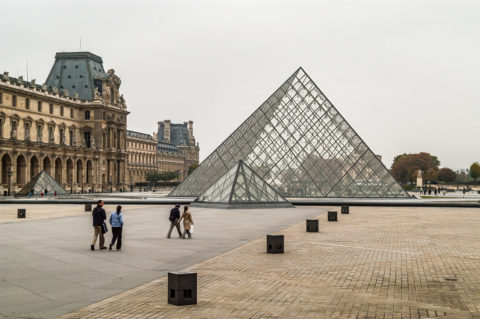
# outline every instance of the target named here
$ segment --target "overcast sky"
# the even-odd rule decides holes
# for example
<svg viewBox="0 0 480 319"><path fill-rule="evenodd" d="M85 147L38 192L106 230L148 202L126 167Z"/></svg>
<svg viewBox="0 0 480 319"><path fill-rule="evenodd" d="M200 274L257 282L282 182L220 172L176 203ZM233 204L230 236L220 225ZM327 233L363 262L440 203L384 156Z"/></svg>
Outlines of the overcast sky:
<svg viewBox="0 0 480 319"><path fill-rule="evenodd" d="M128 129L149 133L156 131L156 121L167 119L177 122L194 120L194 133L201 146L201 159L205 158L287 78L301 65L376 154L382 155L384 163L390 168L394 156L401 153L426 151L438 156L443 167L463 168L480 159L479 131L480 115L480 1L404 1L279 1L229 1L225 0L211 1L9 1L1 0L0 5L1 18L0 37L0 72L9 71L12 76L26 75L26 60L29 65L29 77L43 84L54 61L55 53L61 51L78 51L81 37L82 48L103 57L105 69L114 68L122 80L121 90L125 96L130 114L128 118Z"/></svg>

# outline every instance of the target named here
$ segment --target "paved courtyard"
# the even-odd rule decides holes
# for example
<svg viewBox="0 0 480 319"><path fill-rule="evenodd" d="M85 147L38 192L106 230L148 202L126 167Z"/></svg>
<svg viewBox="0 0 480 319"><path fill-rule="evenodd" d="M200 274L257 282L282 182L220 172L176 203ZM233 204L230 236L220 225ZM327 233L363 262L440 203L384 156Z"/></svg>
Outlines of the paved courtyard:
<svg viewBox="0 0 480 319"><path fill-rule="evenodd" d="M198 273L198 305L179 307L167 304L167 284L165 276L62 317L71 318L480 318L480 235L479 231L480 215L478 209L432 208L386 208L352 207L350 215L340 215L338 222L326 222L326 214L320 214L320 233L305 233L304 217L306 209L298 208L291 211L300 223L277 232L286 235L285 255L266 255L264 236L256 240L187 268ZM241 227L258 224L258 220L250 216ZM229 217L245 212L229 211Z"/></svg>
<svg viewBox="0 0 480 319"><path fill-rule="evenodd" d="M195 238L191 240L178 239L176 233L170 241L165 238L169 223L168 218L170 206L124 206L125 223L124 244L121 252L111 251L90 251L90 242L92 237L91 216L82 205L21 205L27 208L27 220L15 218L17 206L0 204L0 318L52 318L75 310L136 287L163 276L169 271L176 271L193 265L261 237L267 232L277 231L294 224L303 219L316 215L325 208L276 209L239 211L226 211L215 209L191 209L196 226ZM108 212L112 212L115 206L106 206ZM109 241L112 235L110 231L106 236Z"/></svg>

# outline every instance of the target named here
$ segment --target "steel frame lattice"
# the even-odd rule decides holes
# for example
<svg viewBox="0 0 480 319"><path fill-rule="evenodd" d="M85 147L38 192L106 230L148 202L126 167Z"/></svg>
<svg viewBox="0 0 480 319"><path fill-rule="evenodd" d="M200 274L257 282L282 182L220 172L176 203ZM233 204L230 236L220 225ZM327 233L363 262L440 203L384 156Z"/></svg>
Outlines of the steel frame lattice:
<svg viewBox="0 0 480 319"><path fill-rule="evenodd" d="M409 198L407 194L390 173L301 67L300 68L291 76L249 117L214 151L208 156L194 172L168 195L174 197L184 196L198 197L208 189L236 163L241 159L264 180L285 197L295 198L342 197L353 198Z"/></svg>
<svg viewBox="0 0 480 319"><path fill-rule="evenodd" d="M231 207L293 207L286 199L268 184L256 173L243 162L240 160L224 175L220 178L195 201L193 205L204 204L209 204L206 206Z"/></svg>

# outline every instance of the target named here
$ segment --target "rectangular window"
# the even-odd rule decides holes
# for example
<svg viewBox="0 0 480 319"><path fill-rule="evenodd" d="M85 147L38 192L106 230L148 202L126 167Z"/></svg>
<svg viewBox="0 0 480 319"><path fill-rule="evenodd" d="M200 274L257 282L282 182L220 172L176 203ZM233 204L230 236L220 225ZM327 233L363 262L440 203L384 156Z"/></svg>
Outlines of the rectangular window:
<svg viewBox="0 0 480 319"><path fill-rule="evenodd" d="M12 106L15 107L17 106L17 99L16 95L13 95L12 98Z"/></svg>
<svg viewBox="0 0 480 319"><path fill-rule="evenodd" d="M37 103L37 108L38 112L42 112L42 103L43 102L39 101Z"/></svg>
<svg viewBox="0 0 480 319"><path fill-rule="evenodd" d="M3 104L3 95L1 91L0 94L0 104Z"/></svg>
<svg viewBox="0 0 480 319"><path fill-rule="evenodd" d="M85 112L85 120L90 120L90 112L91 111L87 110Z"/></svg>
<svg viewBox="0 0 480 319"><path fill-rule="evenodd" d="M29 98L26 98L25 102L25 106L27 110L30 109L30 102Z"/></svg>
<svg viewBox="0 0 480 319"><path fill-rule="evenodd" d="M69 133L69 145L72 146L73 146L73 130L70 130Z"/></svg>
<svg viewBox="0 0 480 319"><path fill-rule="evenodd" d="M52 114L53 114L53 104L49 104L49 113Z"/></svg>
<svg viewBox="0 0 480 319"><path fill-rule="evenodd" d="M70 118L74 118L74 112L72 107L70 110Z"/></svg>
<svg viewBox="0 0 480 319"><path fill-rule="evenodd" d="M37 142L42 142L42 125L37 125Z"/></svg>
<svg viewBox="0 0 480 319"><path fill-rule="evenodd" d="M53 127L49 127L48 129L49 135L49 143L54 143L54 140Z"/></svg>
<svg viewBox="0 0 480 319"><path fill-rule="evenodd" d="M63 116L64 116L64 108L62 105L60 108L60 115Z"/></svg>
<svg viewBox="0 0 480 319"><path fill-rule="evenodd" d="M64 129L60 129L60 144L63 145L64 145L65 141L64 140Z"/></svg>
<svg viewBox="0 0 480 319"><path fill-rule="evenodd" d="M90 132L88 131L86 132L84 132L84 136L85 146L88 148L92 147L91 146L90 136Z"/></svg>

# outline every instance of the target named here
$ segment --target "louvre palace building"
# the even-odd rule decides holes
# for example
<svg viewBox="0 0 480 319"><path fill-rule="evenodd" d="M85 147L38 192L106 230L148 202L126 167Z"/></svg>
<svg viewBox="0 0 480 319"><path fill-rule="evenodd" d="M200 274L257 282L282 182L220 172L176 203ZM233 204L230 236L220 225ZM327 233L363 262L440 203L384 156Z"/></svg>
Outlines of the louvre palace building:
<svg viewBox="0 0 480 319"><path fill-rule="evenodd" d="M82 192L125 191L130 187L127 174L137 172L129 169L129 159L159 168L161 157L156 155L159 146L148 141L148 150L153 150L150 157L145 155L133 154L133 145L132 134L127 134L127 106L124 98L120 91L121 81L113 69L105 71L101 57L89 52L64 52L55 54L55 61L45 82L39 85L34 79L29 81L21 76L11 77L7 71L0 75L0 195L17 192L35 176L44 170L67 190L75 193ZM177 152L176 157L183 157L182 152ZM178 170L184 173L184 166ZM145 179L143 174L137 180ZM196 158L198 163L198 146ZM165 155L172 156L171 151Z"/></svg>

